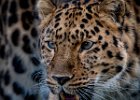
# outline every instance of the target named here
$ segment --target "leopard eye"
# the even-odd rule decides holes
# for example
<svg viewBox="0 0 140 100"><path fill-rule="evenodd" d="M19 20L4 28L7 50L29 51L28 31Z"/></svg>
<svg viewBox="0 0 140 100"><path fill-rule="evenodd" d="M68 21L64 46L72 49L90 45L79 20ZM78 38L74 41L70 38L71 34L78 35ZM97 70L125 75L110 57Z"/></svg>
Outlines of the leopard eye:
<svg viewBox="0 0 140 100"><path fill-rule="evenodd" d="M86 41L82 43L81 46L80 51L81 49L81 51L90 49L93 45L94 44L93 41Z"/></svg>
<svg viewBox="0 0 140 100"><path fill-rule="evenodd" d="M51 41L46 41L47 43L48 48L51 49L55 49L55 43Z"/></svg>

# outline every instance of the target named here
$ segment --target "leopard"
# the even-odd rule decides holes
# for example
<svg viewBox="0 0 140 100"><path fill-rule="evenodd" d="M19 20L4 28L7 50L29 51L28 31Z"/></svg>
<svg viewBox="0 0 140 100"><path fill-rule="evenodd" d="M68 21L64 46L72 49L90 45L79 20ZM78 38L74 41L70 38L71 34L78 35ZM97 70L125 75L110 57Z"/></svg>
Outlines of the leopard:
<svg viewBox="0 0 140 100"><path fill-rule="evenodd" d="M41 94L47 97L42 100L140 100L140 1L138 0L38 0L37 4L37 8L39 15L40 22L39 27L39 32L41 56L41 60L44 65L46 74L41 89Z"/></svg>
<svg viewBox="0 0 140 100"><path fill-rule="evenodd" d="M42 70L43 66L41 63L39 49L39 37L38 29L37 27L39 22L38 21L37 13L35 9L37 0L0 0L0 100L40 100L39 93L39 83L42 79L43 74Z"/></svg>

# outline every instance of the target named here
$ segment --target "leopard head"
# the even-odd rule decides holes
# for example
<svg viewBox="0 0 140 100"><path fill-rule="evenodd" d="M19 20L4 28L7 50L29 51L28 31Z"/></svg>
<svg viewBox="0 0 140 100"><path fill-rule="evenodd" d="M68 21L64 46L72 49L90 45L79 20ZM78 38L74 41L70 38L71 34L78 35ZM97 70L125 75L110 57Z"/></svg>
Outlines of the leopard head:
<svg viewBox="0 0 140 100"><path fill-rule="evenodd" d="M100 95L103 95L101 91L111 91L116 88L117 88L119 83L120 77L126 68L128 57L127 51L130 51L126 47L123 40L124 36L121 27L123 23L123 16L125 12L125 5L123 0L59 0L61 1L55 0L39 0L38 4L39 14L41 19L40 28L40 38L42 59L45 65L47 74L45 81L53 94L57 95L63 100L69 100L70 98L73 100L80 100L78 99L90 100L95 98L99 98L101 99Z"/></svg>

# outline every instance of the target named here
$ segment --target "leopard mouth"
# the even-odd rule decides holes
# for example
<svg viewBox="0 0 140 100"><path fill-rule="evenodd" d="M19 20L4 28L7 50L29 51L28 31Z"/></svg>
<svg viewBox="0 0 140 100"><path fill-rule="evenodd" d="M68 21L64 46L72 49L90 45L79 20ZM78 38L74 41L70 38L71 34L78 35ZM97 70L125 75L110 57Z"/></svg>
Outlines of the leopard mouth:
<svg viewBox="0 0 140 100"><path fill-rule="evenodd" d="M77 95L75 95L67 94L66 92L62 91L61 93L60 91L59 100L79 100Z"/></svg>

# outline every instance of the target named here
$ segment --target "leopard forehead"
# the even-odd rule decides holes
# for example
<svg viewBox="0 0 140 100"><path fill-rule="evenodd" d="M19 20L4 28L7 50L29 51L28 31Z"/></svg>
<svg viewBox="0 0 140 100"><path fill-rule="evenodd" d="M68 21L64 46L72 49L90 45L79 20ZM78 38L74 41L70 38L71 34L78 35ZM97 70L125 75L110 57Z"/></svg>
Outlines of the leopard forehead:
<svg viewBox="0 0 140 100"><path fill-rule="evenodd" d="M91 39L91 37L94 41L93 36L96 40L97 37L101 38L106 35L109 35L109 30L105 27L107 26L102 25L98 16L96 13L92 14L84 10L81 10L82 8L80 10L77 8L72 8L74 9L69 9L57 12L55 16L52 21L52 23L48 25L48 27L44 30L45 36L48 39L50 39L56 42L57 41L59 41L61 43L64 41L75 42L79 41L83 41L87 39ZM98 34L99 32L100 34L100 35ZM84 11L84 15L83 13ZM102 35L104 36L101 36Z"/></svg>
<svg viewBox="0 0 140 100"><path fill-rule="evenodd" d="M80 3L73 4L69 3L62 4L64 5L59 8L59 6L56 11L54 13L52 19L48 25L43 27L43 39L50 40L51 40L59 44L64 43L62 42L67 41L73 44L75 43L84 41L90 39L95 40L102 39L102 38L106 39L107 42L108 40L109 39L103 38L107 36L111 38L115 37L111 34L111 31L116 32L116 35L122 31L117 31L119 30L118 26L116 26L114 22L109 19L105 19L99 15L97 8L97 5L99 5L95 3L85 4L81 4L81 2L80 1L76 1ZM75 4L80 4L78 5Z"/></svg>

